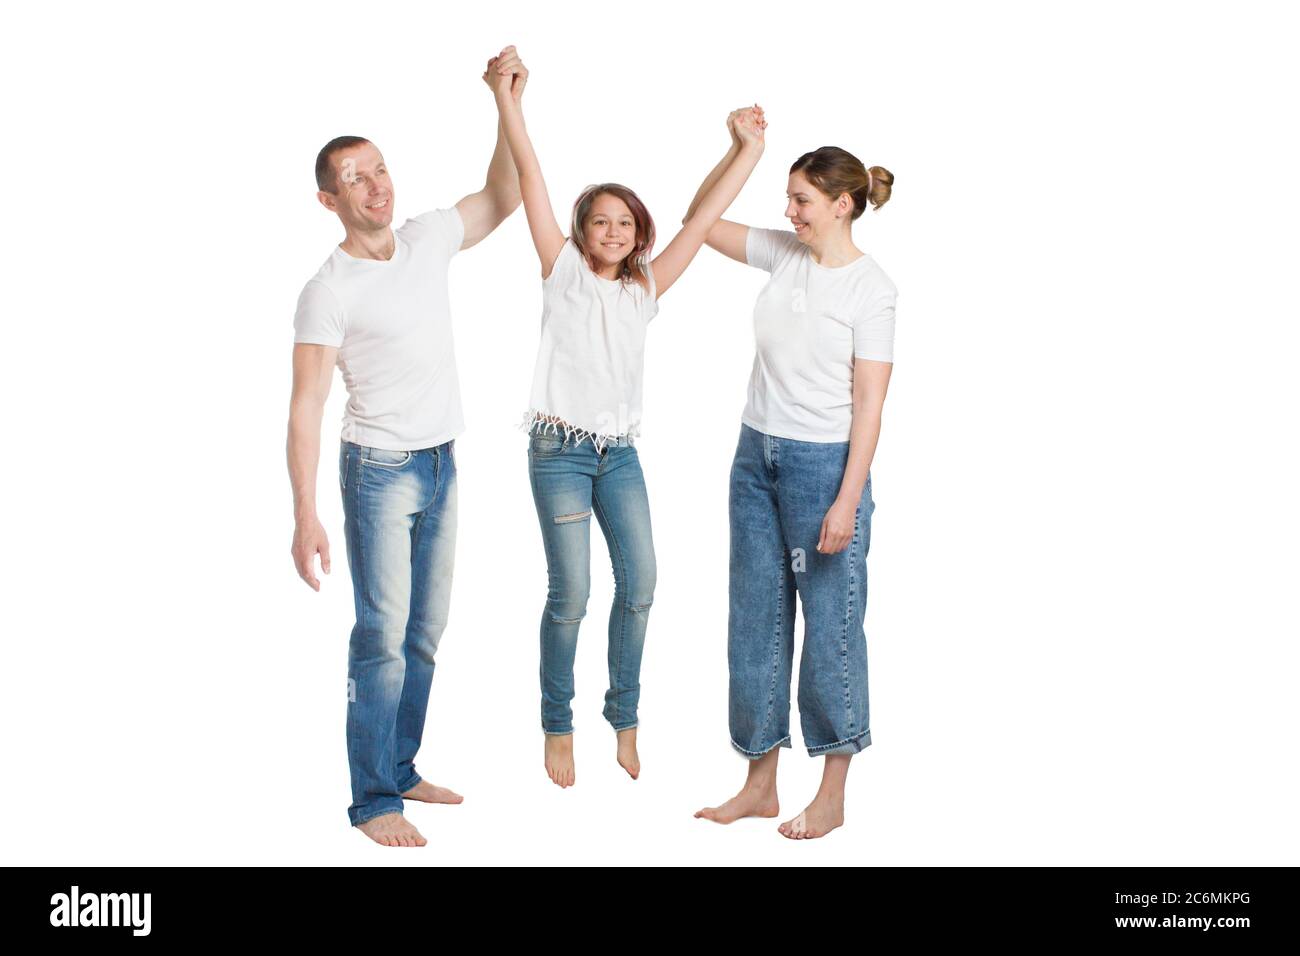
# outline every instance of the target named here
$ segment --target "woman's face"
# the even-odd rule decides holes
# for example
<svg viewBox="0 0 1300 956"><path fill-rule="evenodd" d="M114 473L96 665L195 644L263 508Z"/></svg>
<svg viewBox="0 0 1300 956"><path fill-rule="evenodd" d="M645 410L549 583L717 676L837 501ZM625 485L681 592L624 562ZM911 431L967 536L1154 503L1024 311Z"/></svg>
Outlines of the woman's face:
<svg viewBox="0 0 1300 956"><path fill-rule="evenodd" d="M587 250L597 262L606 265L617 265L633 250L636 240L636 224L631 211L623 200L611 194L601 194L595 199L583 225L584 239Z"/></svg>
<svg viewBox="0 0 1300 956"><path fill-rule="evenodd" d="M789 175L787 191L788 202L785 214L794 227L796 235L805 244L819 237L825 237L842 228L842 222L837 219L837 212L841 217L846 213L844 200L834 201L811 184L801 172L797 171Z"/></svg>

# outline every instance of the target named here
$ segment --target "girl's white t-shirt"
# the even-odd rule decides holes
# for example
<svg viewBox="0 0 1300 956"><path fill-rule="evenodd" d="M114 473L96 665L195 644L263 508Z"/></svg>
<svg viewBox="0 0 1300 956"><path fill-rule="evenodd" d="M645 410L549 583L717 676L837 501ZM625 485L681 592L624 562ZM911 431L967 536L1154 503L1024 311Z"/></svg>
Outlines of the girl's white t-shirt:
<svg viewBox="0 0 1300 956"><path fill-rule="evenodd" d="M792 231L748 228L746 254L748 264L771 272L771 278L758 297L754 311L756 351L742 422L765 434L815 443L849 441L851 427L854 360L858 358L893 363L893 351L896 287L872 257L866 254L844 266L832 268L815 263L809 250Z"/></svg>
<svg viewBox="0 0 1300 956"><path fill-rule="evenodd" d="M653 275L647 262L650 290L633 281L623 282L605 279L594 273L574 241L567 239L543 285L543 311L540 340L528 409L523 425L540 430L558 418L581 437L590 436L602 445L606 438L638 435L641 417L645 334L647 325L658 311Z"/></svg>

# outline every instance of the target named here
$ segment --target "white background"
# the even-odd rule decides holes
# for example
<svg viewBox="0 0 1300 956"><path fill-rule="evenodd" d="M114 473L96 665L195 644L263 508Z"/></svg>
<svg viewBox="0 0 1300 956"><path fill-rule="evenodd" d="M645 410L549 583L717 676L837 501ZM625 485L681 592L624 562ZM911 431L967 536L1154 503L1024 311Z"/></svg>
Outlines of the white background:
<svg viewBox="0 0 1300 956"><path fill-rule="evenodd" d="M4 33L4 504L3 860L50 864L438 863L1297 864L1297 333L1293 27L1284 5L1160 4L496 4L453 15L447 5L313 4L62 6L9 14ZM346 648L353 615L335 467L344 393L337 376L325 417L319 505L335 564L319 595L296 578L284 447L295 296L343 234L315 199L311 165L321 144L343 132L373 138L393 171L397 222L481 188L496 116L480 74L488 57L513 42L532 71L525 111L562 222L577 191L598 179L626 182L645 199L666 242L701 179L726 149L726 113L757 100L769 114L768 151L729 218L781 228L787 167L803 151L834 143L896 174L893 200L854 231L899 286L895 367L875 463L868 633L873 745L852 761L845 827L823 840L792 844L774 831L812 798L822 765L798 746L780 756L781 819L717 826L691 816L737 790L746 765L728 746L726 713L727 477L752 357L751 305L766 276L706 250L662 303L648 340L645 436L638 444L650 491L660 573L642 677L641 781L625 778L601 712L610 573L599 534L577 672L577 786L560 791L543 774L536 635L547 582L518 419L525 407L541 312L538 272L522 212L451 264L452 304L469 429L460 440L460 533L451 622L440 651L419 771L466 794L462 807L409 807L429 847L387 851L351 829L344 735Z"/></svg>

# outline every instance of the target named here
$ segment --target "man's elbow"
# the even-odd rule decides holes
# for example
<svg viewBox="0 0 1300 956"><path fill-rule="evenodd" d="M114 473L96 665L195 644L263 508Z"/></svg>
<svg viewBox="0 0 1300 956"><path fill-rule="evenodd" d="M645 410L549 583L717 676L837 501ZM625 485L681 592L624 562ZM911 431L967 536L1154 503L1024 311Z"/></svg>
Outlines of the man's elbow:
<svg viewBox="0 0 1300 956"><path fill-rule="evenodd" d="M714 230L717 225L717 220L707 223L700 220L697 214L692 214L684 218L682 224L684 232L693 237L697 237L701 245L708 244L714 235Z"/></svg>
<svg viewBox="0 0 1300 956"><path fill-rule="evenodd" d="M518 209L522 202L522 194L518 181L514 180L508 183L488 184L485 191L491 199L493 210L499 218L498 222L502 221Z"/></svg>
<svg viewBox="0 0 1300 956"><path fill-rule="evenodd" d="M288 427L290 435L304 431L309 432L314 428L318 431L323 420L324 406L324 401L315 396L293 396L290 401Z"/></svg>

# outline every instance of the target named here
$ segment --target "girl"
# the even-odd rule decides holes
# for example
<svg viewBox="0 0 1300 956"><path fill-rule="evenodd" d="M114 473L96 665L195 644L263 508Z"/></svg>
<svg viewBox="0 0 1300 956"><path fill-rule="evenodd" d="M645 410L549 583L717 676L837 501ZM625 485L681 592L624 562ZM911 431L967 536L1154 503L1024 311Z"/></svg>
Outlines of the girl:
<svg viewBox="0 0 1300 956"><path fill-rule="evenodd" d="M850 226L869 205L878 209L889 199L894 176L881 166L867 168L855 157L838 147L823 147L800 157L789 170L786 214L794 231L754 229L724 219L711 228L707 244L731 258L772 273L754 310L757 351L731 475L730 506L729 720L732 746L750 760L747 780L739 794L719 807L703 809L695 815L727 824L744 816L777 816L776 770L779 747L790 747L789 718L795 599L797 593L805 620L798 698L802 735L810 756L826 755L821 786L810 806L778 830L791 839L819 837L842 824L845 781L851 756L870 745L864 610L867 592L866 560L873 509L870 469L880 430L882 407L891 373L896 287L872 257L855 247ZM731 149L699 190L705 196L739 159L740 141L734 137Z"/></svg>
<svg viewBox="0 0 1300 956"><path fill-rule="evenodd" d="M603 714L617 732L617 761L634 780L640 774L636 737L641 655L657 575L646 489L633 439L639 432L645 328L658 310L657 300L676 282L753 170L763 151L763 132L755 113L734 124L738 141L733 160L697 198L694 211L664 251L650 260L655 238L653 220L637 196L627 187L609 183L587 188L575 201L568 238L559 228L519 104L510 93L511 81L523 68L513 47L505 48L494 65L496 102L519 176L525 212L541 265L544 299L542 331L526 424L532 434L528 454L531 483L547 558L549 591L541 623L541 712L547 774L561 788L575 783L572 735L573 664L580 621L585 615L590 582L590 519L594 512L608 543L616 585L608 632L609 685Z"/></svg>

